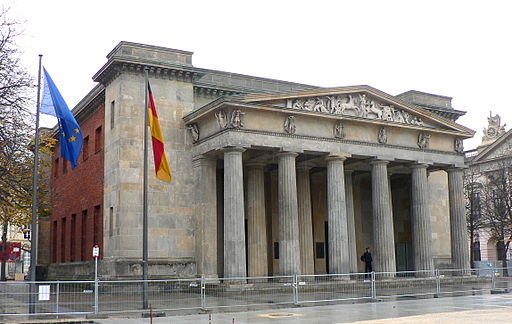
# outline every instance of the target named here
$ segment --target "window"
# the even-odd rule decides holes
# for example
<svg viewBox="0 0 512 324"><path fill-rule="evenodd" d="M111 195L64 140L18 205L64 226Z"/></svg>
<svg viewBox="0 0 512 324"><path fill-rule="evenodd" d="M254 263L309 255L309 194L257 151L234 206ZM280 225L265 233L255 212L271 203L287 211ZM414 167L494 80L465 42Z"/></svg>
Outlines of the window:
<svg viewBox="0 0 512 324"><path fill-rule="evenodd" d="M63 174L65 174L67 173L67 167L68 161L65 159L63 159L62 162L63 168L62 166Z"/></svg>
<svg viewBox="0 0 512 324"><path fill-rule="evenodd" d="M279 259L279 242L274 242L274 259Z"/></svg>
<svg viewBox="0 0 512 324"><path fill-rule="evenodd" d="M82 153L83 161L87 160L88 158L89 139L89 136L86 136L83 141Z"/></svg>
<svg viewBox="0 0 512 324"><path fill-rule="evenodd" d="M102 227L101 212L100 205L98 205L94 207L93 221L94 219L94 245L100 245L101 241L102 231Z"/></svg>
<svg viewBox="0 0 512 324"><path fill-rule="evenodd" d="M95 153L99 152L102 148L102 128L100 125L95 131Z"/></svg>
<svg viewBox="0 0 512 324"><path fill-rule="evenodd" d="M76 261L76 252L75 254L76 246L76 214L72 214L71 217L71 229L70 238L71 242L70 253L71 254L70 259L71 262Z"/></svg>
<svg viewBox="0 0 512 324"><path fill-rule="evenodd" d="M81 225L81 260L86 262L87 258L87 253L88 249L87 242L87 210L83 210L82 212Z"/></svg>
<svg viewBox="0 0 512 324"><path fill-rule="evenodd" d="M109 209L109 236L112 236L113 234L113 220L114 208L111 206Z"/></svg>
<svg viewBox="0 0 512 324"><path fill-rule="evenodd" d="M52 247L51 254L52 262L55 263L57 262L57 232L58 234L57 227L58 225L56 220L54 220L52 226Z"/></svg>
<svg viewBox="0 0 512 324"><path fill-rule="evenodd" d="M113 101L111 102L110 111L110 124L112 130L114 128L115 120L115 101Z"/></svg>
<svg viewBox="0 0 512 324"><path fill-rule="evenodd" d="M61 246L60 257L61 255L60 261L62 262L66 262L66 248L65 250L66 244L66 238L67 224L67 220L64 216L61 221Z"/></svg>
<svg viewBox="0 0 512 324"><path fill-rule="evenodd" d="M58 177L59 165L59 158L56 158L54 163L54 167L53 171L54 173L54 177L56 178Z"/></svg>

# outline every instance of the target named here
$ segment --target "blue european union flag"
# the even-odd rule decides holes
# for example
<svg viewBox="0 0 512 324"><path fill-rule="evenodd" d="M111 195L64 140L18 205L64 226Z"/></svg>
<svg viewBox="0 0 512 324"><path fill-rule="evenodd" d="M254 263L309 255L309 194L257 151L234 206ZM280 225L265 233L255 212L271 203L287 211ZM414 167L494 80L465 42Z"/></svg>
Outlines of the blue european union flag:
<svg viewBox="0 0 512 324"><path fill-rule="evenodd" d="M78 158L82 147L83 141L82 132L77 122L50 76L43 67L45 80L44 84L43 95L40 108L40 112L52 115L57 117L59 126L61 156L71 162L72 168L76 167Z"/></svg>

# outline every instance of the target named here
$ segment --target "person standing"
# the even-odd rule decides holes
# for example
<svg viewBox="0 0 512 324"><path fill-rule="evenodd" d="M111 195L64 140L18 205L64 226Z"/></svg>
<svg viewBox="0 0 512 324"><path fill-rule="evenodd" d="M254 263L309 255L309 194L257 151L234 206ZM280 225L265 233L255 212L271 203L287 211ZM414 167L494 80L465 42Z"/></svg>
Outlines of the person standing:
<svg viewBox="0 0 512 324"><path fill-rule="evenodd" d="M368 246L365 250L364 254L361 257L361 261L365 262L365 273L368 273L368 274L364 276L367 277L369 273L371 273L373 271L372 264L373 259L369 248Z"/></svg>

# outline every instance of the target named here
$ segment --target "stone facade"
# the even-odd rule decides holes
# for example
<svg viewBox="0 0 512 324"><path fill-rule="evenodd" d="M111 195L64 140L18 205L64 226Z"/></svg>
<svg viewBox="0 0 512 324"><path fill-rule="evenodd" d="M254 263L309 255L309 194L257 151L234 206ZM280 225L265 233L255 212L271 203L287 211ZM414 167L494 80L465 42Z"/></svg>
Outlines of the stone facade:
<svg viewBox="0 0 512 324"><path fill-rule="evenodd" d="M381 271L431 269L442 260L449 263L452 253L440 240L461 240L451 233L450 210L458 215L454 201L448 193L459 194L462 188L448 181L447 170L464 167L464 158L455 144L459 140L472 137L472 131L417 105L368 86L324 88L198 68L192 66L192 53L178 50L132 43L122 42L107 56L108 62L93 76L104 88L104 170L102 272L104 277L137 277L141 275L144 82L144 69L149 68L149 76L174 180L168 184L149 176L149 275L154 278L160 276L194 276L225 277L352 272L363 269L358 257L367 245L375 252L375 269ZM464 242L455 241L451 249L464 250ZM457 115L450 104L442 109ZM150 176L155 173L150 160Z"/></svg>

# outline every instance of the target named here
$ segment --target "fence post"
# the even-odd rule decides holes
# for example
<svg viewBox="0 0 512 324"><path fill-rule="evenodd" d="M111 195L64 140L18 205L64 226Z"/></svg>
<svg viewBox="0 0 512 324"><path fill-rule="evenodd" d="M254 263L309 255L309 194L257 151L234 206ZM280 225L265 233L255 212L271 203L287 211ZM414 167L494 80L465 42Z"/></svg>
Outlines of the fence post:
<svg viewBox="0 0 512 324"><path fill-rule="evenodd" d="M295 274L293 277L293 294L294 304L297 305L298 303L298 276Z"/></svg>
<svg viewBox="0 0 512 324"><path fill-rule="evenodd" d="M376 287L376 278L375 273L373 270L371 273L371 297L372 299L376 299L377 298Z"/></svg>
<svg viewBox="0 0 512 324"><path fill-rule="evenodd" d="M435 269L436 285L436 294L438 298L440 294L440 274L439 269Z"/></svg>
<svg viewBox="0 0 512 324"><path fill-rule="evenodd" d="M205 280L204 275L202 275L201 280L201 290L200 294L201 302L201 308L204 310L206 310L206 303L205 284Z"/></svg>
<svg viewBox="0 0 512 324"><path fill-rule="evenodd" d="M60 294L60 283L61 282L57 281L56 288L56 313L59 314L59 310Z"/></svg>
<svg viewBox="0 0 512 324"><path fill-rule="evenodd" d="M491 278L492 282L492 290L496 290L496 269L494 268L492 268L492 274Z"/></svg>
<svg viewBox="0 0 512 324"><path fill-rule="evenodd" d="M97 314L98 314L99 310L99 298L98 285L99 287L98 277L96 276L94 284L94 313Z"/></svg>

